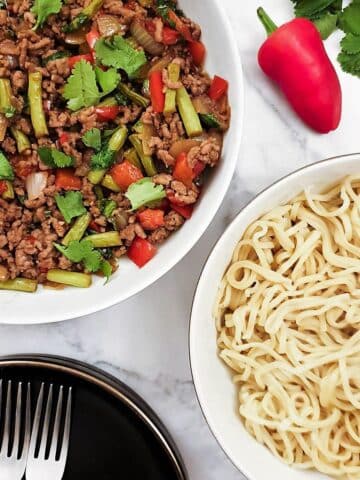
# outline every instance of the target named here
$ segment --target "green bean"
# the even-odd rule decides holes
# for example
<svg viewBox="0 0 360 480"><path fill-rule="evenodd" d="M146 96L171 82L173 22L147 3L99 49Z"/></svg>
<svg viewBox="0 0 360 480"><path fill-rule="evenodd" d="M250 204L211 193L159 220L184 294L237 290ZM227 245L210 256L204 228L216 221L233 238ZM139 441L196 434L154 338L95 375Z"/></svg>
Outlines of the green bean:
<svg viewBox="0 0 360 480"><path fill-rule="evenodd" d="M99 11L103 4L105 0L91 0L91 1L71 22L71 23L63 28L63 31L68 32L72 32L77 30L84 25L89 22L94 15Z"/></svg>
<svg viewBox="0 0 360 480"><path fill-rule="evenodd" d="M63 239L62 242L63 245L68 246L70 242L75 241L80 241L83 236L91 221L91 214L87 213L83 215L77 218L77 219L72 227Z"/></svg>
<svg viewBox="0 0 360 480"><path fill-rule="evenodd" d="M135 149L136 148L130 148L124 152L124 159L125 159L135 166L141 170L142 170L142 165L140 160Z"/></svg>
<svg viewBox="0 0 360 480"><path fill-rule="evenodd" d="M176 97L176 101L179 112L185 127L187 133L189 137L194 137L200 135L203 131L199 117L195 109L191 99L184 86L177 90Z"/></svg>
<svg viewBox="0 0 360 480"><path fill-rule="evenodd" d="M122 126L116 130L112 135L108 143L108 147L110 151L118 152L124 145L127 139L128 133L128 129L124 126Z"/></svg>
<svg viewBox="0 0 360 480"><path fill-rule="evenodd" d="M139 157L147 175L149 176L153 176L157 174L157 171L152 158L150 155L145 155L143 148L142 142L138 135L134 134L129 136L129 140L135 149Z"/></svg>
<svg viewBox="0 0 360 480"><path fill-rule="evenodd" d="M11 132L16 142L18 152L21 153L32 147L28 137L20 130L14 127L11 127Z"/></svg>
<svg viewBox="0 0 360 480"><path fill-rule="evenodd" d="M121 82L120 82L118 86L119 91L128 98L134 103L144 108L148 107L150 103L150 100L144 97L138 93L133 90L125 84Z"/></svg>
<svg viewBox="0 0 360 480"><path fill-rule="evenodd" d="M117 231L110 231L103 233L90 235L86 237L86 240L89 240L92 244L94 248L106 248L119 246L123 245L119 234Z"/></svg>
<svg viewBox="0 0 360 480"><path fill-rule="evenodd" d="M106 173L106 170L104 169L101 169L97 170L92 170L89 172L87 177L90 182L94 185L96 185L100 183L103 179Z"/></svg>
<svg viewBox="0 0 360 480"><path fill-rule="evenodd" d="M164 115L172 114L176 112L176 90L174 89L167 88L166 93L165 100ZM180 65L175 63L171 63L168 67L168 77L171 82L178 82L180 77Z"/></svg>
<svg viewBox="0 0 360 480"><path fill-rule="evenodd" d="M47 271L47 280L53 282L70 286L81 288L87 288L91 286L92 282L92 276L88 274L57 269Z"/></svg>
<svg viewBox="0 0 360 480"><path fill-rule="evenodd" d="M36 280L33 280L19 277L12 280L9 280L0 282L0 290L7 290L24 292L29 293L33 293L37 290L37 286L38 284Z"/></svg>
<svg viewBox="0 0 360 480"><path fill-rule="evenodd" d="M9 181L5 181L7 189L3 192L2 197L3 199L7 200L11 200L15 198L15 195L13 186L11 182Z"/></svg>
<svg viewBox="0 0 360 480"><path fill-rule="evenodd" d="M39 138L48 135L48 131L44 112L43 108L42 97L42 76L41 72L34 72L29 74L29 80L28 93L31 119L35 134L36 137Z"/></svg>
<svg viewBox="0 0 360 480"><path fill-rule="evenodd" d="M12 92L10 80L5 78L0 78L0 112L4 114L6 116L4 117L9 117L13 116L15 112L15 108L12 104L12 97L13 93Z"/></svg>
<svg viewBox="0 0 360 480"><path fill-rule="evenodd" d="M104 187L116 193L119 193L121 190L110 174L106 174L101 184Z"/></svg>

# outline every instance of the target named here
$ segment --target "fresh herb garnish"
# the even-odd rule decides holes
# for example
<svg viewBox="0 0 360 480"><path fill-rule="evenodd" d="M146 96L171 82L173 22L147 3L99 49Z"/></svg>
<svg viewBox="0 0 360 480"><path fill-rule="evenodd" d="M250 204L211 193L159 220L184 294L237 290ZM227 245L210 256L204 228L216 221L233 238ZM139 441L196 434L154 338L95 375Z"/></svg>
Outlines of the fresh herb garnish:
<svg viewBox="0 0 360 480"><path fill-rule="evenodd" d="M7 119L11 118L15 115L16 111L16 108L14 106L10 105L11 106L6 107L2 113L4 114Z"/></svg>
<svg viewBox="0 0 360 480"><path fill-rule="evenodd" d="M8 180L10 181L14 180L14 173L12 167L10 163L2 151L0 151L0 180Z"/></svg>
<svg viewBox="0 0 360 480"><path fill-rule="evenodd" d="M67 83L65 86L63 96L68 101L67 105L69 109L75 111L85 107L93 106L99 102L100 94L96 81L96 76L91 64L82 59L81 61L77 62Z"/></svg>
<svg viewBox="0 0 360 480"><path fill-rule="evenodd" d="M105 71L99 68L100 67L95 67L96 78L101 88L102 92L102 96L108 95L110 93L117 87L121 79L120 75L115 68L111 68Z"/></svg>
<svg viewBox="0 0 360 480"><path fill-rule="evenodd" d="M36 23L33 29L35 30L40 27L42 27L45 22L50 15L59 13L61 9L62 5L62 0L35 0L33 7L31 8L31 12L35 14L37 18L36 19Z"/></svg>
<svg viewBox="0 0 360 480"><path fill-rule="evenodd" d="M141 67L147 63L147 61L144 51L135 49L127 40L120 36L116 36L111 40L102 38L96 42L95 49L97 60L106 66L122 69L126 72L130 79L135 78L137 73Z"/></svg>
<svg viewBox="0 0 360 480"><path fill-rule="evenodd" d="M114 162L115 158L115 152L110 150L109 149L107 144L103 146L103 147L100 151L91 157L91 161L90 165L92 170L104 169L108 169Z"/></svg>
<svg viewBox="0 0 360 480"><path fill-rule="evenodd" d="M125 195L130 201L132 206L132 210L136 210L142 206L144 206L152 202L160 200L166 197L166 193L164 187L161 185L157 185L153 182L151 178L143 178L137 182L133 183L128 189Z"/></svg>
<svg viewBox="0 0 360 480"><path fill-rule="evenodd" d="M81 193L76 191L69 191L64 195L56 194L55 199L56 203L66 222L70 223L72 219L86 213L86 210L83 204L83 199Z"/></svg>
<svg viewBox="0 0 360 480"><path fill-rule="evenodd" d="M74 158L54 148L44 147L38 147L38 154L43 163L51 168L65 168L70 167L74 165Z"/></svg>
<svg viewBox="0 0 360 480"><path fill-rule="evenodd" d="M97 128L92 128L85 133L82 138L83 143L88 147L98 151L101 149L101 133L99 129Z"/></svg>
<svg viewBox="0 0 360 480"><path fill-rule="evenodd" d="M117 205L115 201L107 199L103 199L100 203L100 207L101 211L106 218L110 218L117 207Z"/></svg>

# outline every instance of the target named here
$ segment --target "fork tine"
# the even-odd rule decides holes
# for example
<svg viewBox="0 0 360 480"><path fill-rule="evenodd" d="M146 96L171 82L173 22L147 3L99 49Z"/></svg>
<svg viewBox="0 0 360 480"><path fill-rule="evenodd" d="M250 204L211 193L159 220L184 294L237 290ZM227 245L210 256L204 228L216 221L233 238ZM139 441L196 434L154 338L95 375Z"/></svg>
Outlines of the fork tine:
<svg viewBox="0 0 360 480"><path fill-rule="evenodd" d="M24 441L22 453L22 458L26 457L27 456L29 447L31 430L31 390L30 381L27 385L26 405L25 420L25 426Z"/></svg>
<svg viewBox="0 0 360 480"><path fill-rule="evenodd" d="M59 434L61 417L63 398L63 386L61 386L59 392L58 400L57 404L55 420L51 443L51 447L49 457L50 458L55 460L56 456L57 447L59 442Z"/></svg>
<svg viewBox="0 0 360 480"><path fill-rule="evenodd" d="M45 458L46 449L48 438L49 428L50 422L50 418L52 406L53 389L53 385L51 384L49 389L44 418L43 427L40 443L39 458Z"/></svg>
<svg viewBox="0 0 360 480"><path fill-rule="evenodd" d="M70 433L71 419L72 394L72 387L69 387L68 393L67 404L66 408L65 421L62 446L61 448L59 461L60 459L62 462L66 462L67 454L68 454L69 442Z"/></svg>
<svg viewBox="0 0 360 480"><path fill-rule="evenodd" d="M8 450L10 433L10 429L11 407L11 390L12 382L8 381L7 393L6 397L5 420L4 428L3 439L1 447L1 454L6 457L8 456Z"/></svg>
<svg viewBox="0 0 360 480"><path fill-rule="evenodd" d="M15 458L17 458L19 451L20 431L21 417L22 397L22 382L19 382L18 385L16 405L15 420L14 440L13 441L11 456Z"/></svg>
<svg viewBox="0 0 360 480"><path fill-rule="evenodd" d="M42 383L41 386L38 398L33 425L31 436L31 438L29 448L29 456L35 457L35 453L38 435L41 415L44 393L44 383Z"/></svg>

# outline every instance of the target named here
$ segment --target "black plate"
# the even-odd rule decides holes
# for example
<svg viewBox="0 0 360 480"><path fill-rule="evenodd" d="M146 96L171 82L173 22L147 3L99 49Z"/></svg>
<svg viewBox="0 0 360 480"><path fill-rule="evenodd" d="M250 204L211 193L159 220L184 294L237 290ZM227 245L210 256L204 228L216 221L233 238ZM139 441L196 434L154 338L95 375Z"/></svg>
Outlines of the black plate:
<svg viewBox="0 0 360 480"><path fill-rule="evenodd" d="M63 480L114 480L118 478L125 480L186 480L185 469L175 446L162 423L146 403L128 387L106 373L76 361L55 357L22 355L0 359L0 378L26 382L30 381L35 386L32 390L32 406L34 412L36 396L41 382L46 382L73 387L73 403L70 445L67 466Z"/></svg>

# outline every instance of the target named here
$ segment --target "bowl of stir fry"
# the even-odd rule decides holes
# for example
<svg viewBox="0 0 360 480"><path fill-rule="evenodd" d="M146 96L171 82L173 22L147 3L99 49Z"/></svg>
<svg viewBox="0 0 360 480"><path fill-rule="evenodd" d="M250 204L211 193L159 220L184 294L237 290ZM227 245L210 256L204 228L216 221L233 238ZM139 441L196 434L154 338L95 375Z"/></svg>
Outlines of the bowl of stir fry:
<svg viewBox="0 0 360 480"><path fill-rule="evenodd" d="M166 0L72 0L65 2L61 0L9 0L0 13L0 282L1 322L26 323L58 321L94 312L123 300L143 289L169 270L190 250L207 228L223 199L235 169L241 136L243 87L240 61L228 22L215 0L208 1L205 12L201 2Z"/></svg>

